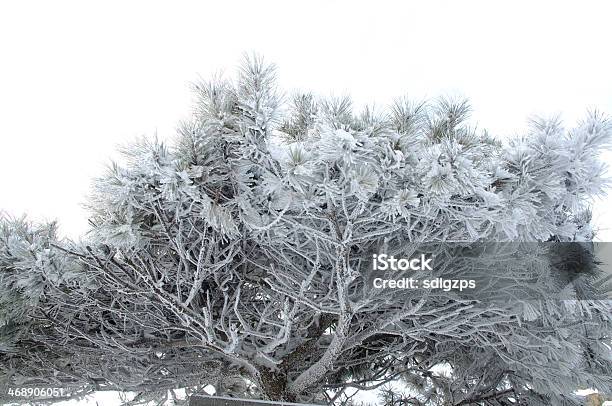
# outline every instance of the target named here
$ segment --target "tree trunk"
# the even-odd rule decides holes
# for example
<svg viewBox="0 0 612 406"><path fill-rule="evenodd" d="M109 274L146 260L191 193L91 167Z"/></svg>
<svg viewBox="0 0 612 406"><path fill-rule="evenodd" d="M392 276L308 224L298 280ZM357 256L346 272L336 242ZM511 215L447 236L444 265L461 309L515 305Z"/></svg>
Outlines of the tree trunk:
<svg viewBox="0 0 612 406"><path fill-rule="evenodd" d="M295 402L296 400L295 396L287 392L287 376L282 372L271 371L268 369L263 369L260 373L260 377L262 389L266 396L269 400Z"/></svg>

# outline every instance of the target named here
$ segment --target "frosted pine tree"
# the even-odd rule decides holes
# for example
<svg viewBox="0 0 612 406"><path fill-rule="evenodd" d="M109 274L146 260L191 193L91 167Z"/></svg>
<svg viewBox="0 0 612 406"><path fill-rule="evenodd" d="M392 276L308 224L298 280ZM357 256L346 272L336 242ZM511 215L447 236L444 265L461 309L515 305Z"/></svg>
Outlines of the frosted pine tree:
<svg viewBox="0 0 612 406"><path fill-rule="evenodd" d="M89 201L92 229L79 243L58 239L52 225L39 227L4 217L0 235L0 386L66 386L72 396L110 389L139 392L137 401L168 398L177 387L196 393L211 384L220 393L277 400L341 403L352 390L371 390L397 380L407 389L405 395L383 392L384 402L420 405L515 404L544 405L578 404L573 391L588 387L611 392L610 332L612 303L605 296L588 243L595 236L589 213L590 200L605 190L604 167L597 154L609 145L612 128L607 118L596 112L568 131L556 120L534 121L529 133L506 144L468 125L469 103L444 99L419 105L402 98L383 113L370 108L356 114L348 98L324 99L300 93L285 103L275 84L275 68L257 57L245 59L236 81L217 79L195 85L197 108L193 121L183 124L171 145L145 139L124 148L125 163L113 165L95 184ZM506 278L518 281L527 273L538 283L529 286L530 300L494 301L464 300L448 292L372 290L371 252L410 254L422 243L472 243L489 241L512 242L564 241L579 251L585 271L580 284L570 285L569 300L548 300L546 288L565 276L549 255L524 255L522 244L506 253L510 265L503 269ZM457 267L456 272L490 271L499 252Z"/></svg>

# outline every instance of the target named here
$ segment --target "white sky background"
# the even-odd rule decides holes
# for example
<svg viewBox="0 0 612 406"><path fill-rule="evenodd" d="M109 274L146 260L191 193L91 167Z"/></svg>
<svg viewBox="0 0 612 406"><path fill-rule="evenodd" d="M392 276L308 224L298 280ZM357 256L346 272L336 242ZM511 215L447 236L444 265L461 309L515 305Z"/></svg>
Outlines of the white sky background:
<svg viewBox="0 0 612 406"><path fill-rule="evenodd" d="M381 107L397 96L408 95L416 100L443 95L463 95L472 99L474 121L495 135L506 136L523 132L528 115L560 113L569 127L593 107L612 115L612 1L371 1L164 1L1 1L0 5L0 209L14 215L26 213L33 219L59 219L62 233L76 238L87 229L87 213L81 207L92 178L100 174L118 146L138 136L156 134L163 139L172 137L178 121L189 117L193 105L189 83L224 69L231 76L244 51L256 51L279 66L280 85L288 90L301 88L325 95L350 93L358 104L375 102ZM612 215L605 214L612 199L608 198L596 204L596 225L602 230L599 239L612 241Z"/></svg>
<svg viewBox="0 0 612 406"><path fill-rule="evenodd" d="M141 135L157 134L162 139L171 137L179 120L188 117L193 106L189 83L224 69L231 76L244 51L257 51L279 66L280 85L289 90L304 88L324 95L350 93L357 103L375 102L381 107L397 96L406 94L416 99L446 95L466 95L472 100L475 122L501 137L523 131L529 114L561 114L569 126L594 106L612 115L612 3L605 1L384 1L370 2L348 1L178 1L166 2L142 1L19 1L0 2L0 208L14 215L26 213L33 219L59 219L62 233L75 237L87 229L87 214L81 207L93 176L100 175L117 146ZM611 241L612 217L597 216L602 238Z"/></svg>

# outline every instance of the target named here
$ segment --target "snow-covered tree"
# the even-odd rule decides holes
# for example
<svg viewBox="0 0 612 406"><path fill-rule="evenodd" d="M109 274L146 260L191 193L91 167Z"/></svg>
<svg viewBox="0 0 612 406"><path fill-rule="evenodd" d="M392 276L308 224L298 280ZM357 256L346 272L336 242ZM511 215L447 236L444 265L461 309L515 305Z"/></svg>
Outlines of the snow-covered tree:
<svg viewBox="0 0 612 406"><path fill-rule="evenodd" d="M219 393L295 401L340 402L347 391L379 388L394 380L401 380L410 394L384 396L408 404L577 404L571 393L586 386L612 392L610 348L612 304L597 281L596 261L587 243L595 236L589 213L590 201L605 190L604 167L597 154L611 142L612 126L605 116L595 112L569 131L557 120L535 120L528 135L503 143L468 125L469 103L444 99L419 105L402 98L383 113L369 107L356 115L348 98L319 99L311 94L298 94L287 104L275 84L275 68L254 57L245 59L236 81L217 79L195 85L197 108L193 120L182 125L171 147L156 140L141 140L124 149L125 160L96 181L89 201L92 229L79 243L57 238L53 225L35 227L24 220L2 219L0 238L0 385L69 387L74 395L110 389L142 392L142 397L166 394L169 389L188 388L195 393L210 383ZM443 291L372 289L371 253L382 251L408 256L426 244L455 266L455 273L500 274L526 290L514 300L478 300ZM580 283L570 284L564 300L551 300L547 289L567 277L567 268L543 242L553 241L578 252ZM452 250L489 242L508 242L458 263Z"/></svg>

